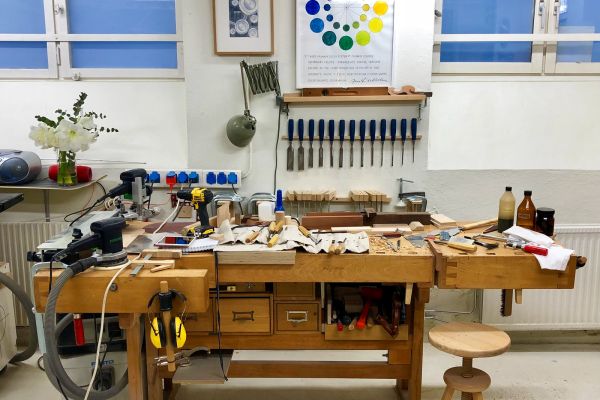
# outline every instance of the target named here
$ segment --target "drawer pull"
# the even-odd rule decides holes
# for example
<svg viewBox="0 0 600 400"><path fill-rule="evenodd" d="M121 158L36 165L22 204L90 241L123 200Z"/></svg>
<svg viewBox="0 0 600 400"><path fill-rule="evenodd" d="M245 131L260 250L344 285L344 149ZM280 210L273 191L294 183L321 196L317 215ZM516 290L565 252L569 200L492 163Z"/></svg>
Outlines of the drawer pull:
<svg viewBox="0 0 600 400"><path fill-rule="evenodd" d="M308 322L308 312L306 311L286 311L286 317L288 322L293 323L297 323Z"/></svg>
<svg viewBox="0 0 600 400"><path fill-rule="evenodd" d="M233 317L232 321L254 321L254 311L248 311L240 312L232 311Z"/></svg>

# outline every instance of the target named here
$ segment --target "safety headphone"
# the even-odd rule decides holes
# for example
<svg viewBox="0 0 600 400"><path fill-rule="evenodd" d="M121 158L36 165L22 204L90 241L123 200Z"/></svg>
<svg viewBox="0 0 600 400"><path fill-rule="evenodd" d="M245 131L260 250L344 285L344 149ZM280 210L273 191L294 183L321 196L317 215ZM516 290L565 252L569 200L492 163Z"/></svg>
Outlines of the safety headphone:
<svg viewBox="0 0 600 400"><path fill-rule="evenodd" d="M175 297L179 298L184 303L184 308L180 316L172 317L169 326L173 346L181 349L184 345L187 337L185 327L183 323L185 320L185 314L187 306L187 299L184 294L171 288L167 293L156 292L150 299L147 306L148 310L148 317L150 324L150 338L153 345L158 349L163 348L167 346L167 332L163 322L159 315L150 316L150 309L156 298L158 298L161 312L173 310L172 302Z"/></svg>

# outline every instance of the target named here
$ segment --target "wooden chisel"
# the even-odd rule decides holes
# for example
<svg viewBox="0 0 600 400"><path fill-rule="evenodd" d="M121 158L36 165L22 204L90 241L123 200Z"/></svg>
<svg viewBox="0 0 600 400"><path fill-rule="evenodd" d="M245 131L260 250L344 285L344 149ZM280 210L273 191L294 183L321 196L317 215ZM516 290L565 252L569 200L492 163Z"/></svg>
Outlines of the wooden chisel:
<svg viewBox="0 0 600 400"><path fill-rule="evenodd" d="M294 158L293 141L294 125L294 121L295 120L291 119L288 122L288 141L289 143L287 151L287 170L289 171L293 171L294 167Z"/></svg>
<svg viewBox="0 0 600 400"><path fill-rule="evenodd" d="M371 120L369 130L371 146L371 166L374 166L374 145L376 138L376 122L375 120Z"/></svg>
<svg viewBox="0 0 600 400"><path fill-rule="evenodd" d="M330 167L334 168L334 163L333 148L335 136L335 121L333 120L329 120L329 131L328 131L330 146Z"/></svg>
<svg viewBox="0 0 600 400"><path fill-rule="evenodd" d="M364 167L364 144L366 137L366 123L365 119L360 121L359 130L359 136L361 144L361 158L360 156L361 163L360 167Z"/></svg>
<svg viewBox="0 0 600 400"><path fill-rule="evenodd" d="M339 138L340 142L339 151L339 168L343 168L343 145L345 133L345 120L340 120L339 125Z"/></svg>
<svg viewBox="0 0 600 400"><path fill-rule="evenodd" d="M323 167L323 145L325 130L325 122L322 118L321 120L319 120L318 130L319 146L319 167Z"/></svg>
<svg viewBox="0 0 600 400"><path fill-rule="evenodd" d="M312 118L311 120L309 120L308 130L309 144L308 166L308 168L313 168L314 155L313 152L313 144L315 132L315 122Z"/></svg>
<svg viewBox="0 0 600 400"><path fill-rule="evenodd" d="M353 146L355 139L356 120L351 120L349 124L349 131L350 151L350 167L353 167L353 156L354 152L353 150Z"/></svg>
<svg viewBox="0 0 600 400"><path fill-rule="evenodd" d="M298 140L299 144L298 153L298 170L303 172L304 168L304 150L303 146L304 128L304 120L299 118L298 123Z"/></svg>

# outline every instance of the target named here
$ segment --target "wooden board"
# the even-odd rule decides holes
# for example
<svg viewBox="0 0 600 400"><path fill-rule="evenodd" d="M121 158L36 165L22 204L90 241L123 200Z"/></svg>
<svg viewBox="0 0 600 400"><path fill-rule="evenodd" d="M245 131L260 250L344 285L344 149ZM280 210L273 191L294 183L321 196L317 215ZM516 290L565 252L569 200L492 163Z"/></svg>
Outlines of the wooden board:
<svg viewBox="0 0 600 400"><path fill-rule="evenodd" d="M231 251L223 251L218 253L219 263L225 265L229 264L248 265L291 265L295 264L296 254L296 250L289 250L285 251L241 251L237 252Z"/></svg>
<svg viewBox="0 0 600 400"><path fill-rule="evenodd" d="M363 226L363 216L360 214L352 213L348 213L348 215L333 215L313 216L307 215L302 218L301 224L308 229L314 229L327 230L333 227L354 226Z"/></svg>
<svg viewBox="0 0 600 400"><path fill-rule="evenodd" d="M108 294L106 313L144 313L148 311L147 304L152 295L159 291L161 281L167 281L170 288L178 290L187 296L187 312L207 312L209 305L207 269L172 269L154 273L144 269L135 277L131 277L127 268L115 281L117 290ZM103 271L89 270L76 276L66 283L57 302L57 312L94 313L100 312L104 293L107 285L116 271ZM34 288L35 304L37 312L44 312L48 294L49 271L43 269L34 276ZM61 274L62 270L53 270L53 282ZM177 312L182 309L180 302L175 300L175 308ZM158 302L154 302L153 310L158 311Z"/></svg>
<svg viewBox="0 0 600 400"><path fill-rule="evenodd" d="M391 337L381 326L377 325L370 328L349 330L346 328L341 332L337 332L337 325L325 325L325 339L334 341L339 340L365 341L380 340L407 340L409 336L408 333L408 325L405 324L400 326L397 336Z"/></svg>
<svg viewBox="0 0 600 400"><path fill-rule="evenodd" d="M284 103L291 103L319 104L328 103L399 103L406 102L413 103L419 103L426 100L426 95L422 94L392 95L379 95L345 96L303 96L299 93L288 93L284 95Z"/></svg>

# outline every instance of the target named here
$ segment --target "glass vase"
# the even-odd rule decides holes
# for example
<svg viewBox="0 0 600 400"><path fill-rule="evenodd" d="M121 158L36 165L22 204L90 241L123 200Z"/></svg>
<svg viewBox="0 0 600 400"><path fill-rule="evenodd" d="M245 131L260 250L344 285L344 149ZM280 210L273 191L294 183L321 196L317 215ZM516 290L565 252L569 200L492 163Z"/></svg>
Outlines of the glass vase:
<svg viewBox="0 0 600 400"><path fill-rule="evenodd" d="M77 184L76 153L71 151L58 151L58 163L57 184L60 186L73 186Z"/></svg>

